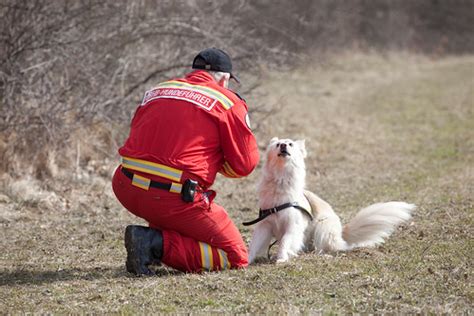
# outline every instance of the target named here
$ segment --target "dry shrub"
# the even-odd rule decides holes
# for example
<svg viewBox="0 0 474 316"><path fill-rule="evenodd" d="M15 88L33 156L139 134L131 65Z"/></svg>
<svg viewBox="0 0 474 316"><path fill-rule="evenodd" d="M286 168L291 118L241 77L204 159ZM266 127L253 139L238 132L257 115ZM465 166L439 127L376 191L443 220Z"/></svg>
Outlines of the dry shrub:
<svg viewBox="0 0 474 316"><path fill-rule="evenodd" d="M4 185L7 202L11 200L20 205L37 208L43 210L54 210L58 211L65 208L65 202L57 193L50 191L44 190L41 182L33 177L27 176L19 179L7 176L3 176L0 182Z"/></svg>
<svg viewBox="0 0 474 316"><path fill-rule="evenodd" d="M74 138L78 130L89 131L99 124L106 124L110 130L125 129L132 113L144 90L159 81L183 73L196 53L202 48L215 45L227 49L238 63L247 54L248 48L255 45L255 40L248 40L246 46L235 45L246 36L233 31L237 21L221 23L222 19L218 18L210 24L207 16L210 9L219 17L224 7L233 4L214 4L202 8L193 1L178 3L163 3L156 8L154 4L145 2L133 3L125 1L110 2L94 1L71 3L67 1L52 2L39 0L30 2L7 1L0 6L2 16L3 44L0 53L0 88L2 112L0 116L0 133L8 148L3 154L2 171L14 174L36 174L40 177L54 174L48 170L48 161L57 156L63 162L68 160L61 158L69 155L66 151L76 150L78 143ZM87 154L84 160L66 167L76 168L78 164L87 164ZM167 14L157 14L156 9ZM106 158L110 153L101 156Z"/></svg>
<svg viewBox="0 0 474 316"><path fill-rule="evenodd" d="M5 0L0 4L0 124L0 171L18 175L34 175L39 178L56 177L60 169L75 170L97 160L113 157L117 144L123 141L131 115L144 90L162 80L182 74L187 70L194 55L203 48L213 46L224 48L231 54L238 69L245 79L241 91L251 93L261 70L269 66L285 68L301 61L301 53L322 52L329 54L347 48L409 49L439 54L454 52L473 52L473 46L471 25L473 1L457 0L446 2L432 0L410 1L330 1L326 0L276 1L198 1L192 0L155 2L147 1L55 1L39 0L27 1ZM273 111L262 104L252 104L258 121L262 121ZM87 145L81 135L81 129L93 145ZM96 129L100 124L108 136L103 140L102 132ZM87 146L95 147L94 154L87 153Z"/></svg>

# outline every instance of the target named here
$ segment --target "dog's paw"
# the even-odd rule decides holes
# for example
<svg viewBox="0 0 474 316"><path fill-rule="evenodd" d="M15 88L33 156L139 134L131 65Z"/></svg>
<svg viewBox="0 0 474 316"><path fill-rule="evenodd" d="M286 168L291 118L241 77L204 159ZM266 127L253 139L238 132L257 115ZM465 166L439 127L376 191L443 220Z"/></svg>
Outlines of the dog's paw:
<svg viewBox="0 0 474 316"><path fill-rule="evenodd" d="M251 263L249 260L249 265L255 265L266 264L271 263L271 260L268 258L262 257L259 257L255 258Z"/></svg>
<svg viewBox="0 0 474 316"><path fill-rule="evenodd" d="M276 258L276 263L278 264L285 263L289 261L289 257L287 256L283 257L280 257Z"/></svg>

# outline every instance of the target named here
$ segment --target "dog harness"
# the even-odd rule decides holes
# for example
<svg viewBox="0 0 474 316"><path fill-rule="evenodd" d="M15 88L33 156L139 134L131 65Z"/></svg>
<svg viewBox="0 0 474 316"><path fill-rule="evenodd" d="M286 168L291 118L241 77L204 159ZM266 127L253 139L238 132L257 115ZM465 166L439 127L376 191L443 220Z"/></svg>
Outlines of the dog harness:
<svg viewBox="0 0 474 316"><path fill-rule="evenodd" d="M309 216L310 220L313 220L313 218L310 205L306 198L301 202L303 203L293 202L285 203L274 207L269 209L260 209L258 218L254 220L241 223L245 226L249 226L257 223L261 221L267 217L280 211L289 208L293 207L301 211L305 214ZM303 204L304 206L300 205Z"/></svg>

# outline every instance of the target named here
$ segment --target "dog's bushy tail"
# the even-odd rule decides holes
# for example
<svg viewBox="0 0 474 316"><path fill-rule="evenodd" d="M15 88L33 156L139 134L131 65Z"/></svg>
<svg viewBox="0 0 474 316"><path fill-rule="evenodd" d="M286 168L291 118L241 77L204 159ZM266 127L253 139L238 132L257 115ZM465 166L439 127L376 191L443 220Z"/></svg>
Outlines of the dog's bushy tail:
<svg viewBox="0 0 474 316"><path fill-rule="evenodd" d="M411 218L411 214L416 207L414 204L410 204L403 202L388 202L386 203L379 203L371 205L359 211L353 219L349 223L344 226L342 233L342 237L350 249L358 247L372 247L384 242L385 238L391 235L397 226L407 221Z"/></svg>
<svg viewBox="0 0 474 316"><path fill-rule="evenodd" d="M395 230L397 226L409 220L413 211L417 207L413 204L409 204L404 202L395 202L379 203L371 205L359 211L351 221L343 227L339 218L336 213L332 210L331 206L310 192L305 193L312 206L317 208L318 212L315 218L314 243L316 248L323 252L346 251L360 247L372 247L382 243Z"/></svg>

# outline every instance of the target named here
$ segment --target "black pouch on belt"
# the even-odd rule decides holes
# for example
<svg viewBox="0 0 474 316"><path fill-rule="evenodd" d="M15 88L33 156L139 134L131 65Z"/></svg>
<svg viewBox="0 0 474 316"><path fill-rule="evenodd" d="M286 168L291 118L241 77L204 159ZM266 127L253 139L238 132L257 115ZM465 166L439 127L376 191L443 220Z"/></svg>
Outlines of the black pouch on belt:
<svg viewBox="0 0 474 316"><path fill-rule="evenodd" d="M194 197L195 195L198 182L190 179L186 179L182 187L181 194L181 196L183 201L189 203L194 201Z"/></svg>

